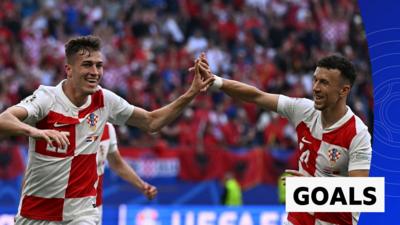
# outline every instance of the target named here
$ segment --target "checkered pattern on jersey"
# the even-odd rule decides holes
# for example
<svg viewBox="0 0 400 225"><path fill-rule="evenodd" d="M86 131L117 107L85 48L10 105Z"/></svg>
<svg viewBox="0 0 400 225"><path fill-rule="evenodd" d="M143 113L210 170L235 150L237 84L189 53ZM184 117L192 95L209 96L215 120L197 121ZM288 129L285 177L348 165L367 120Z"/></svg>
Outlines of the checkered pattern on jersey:
<svg viewBox="0 0 400 225"><path fill-rule="evenodd" d="M105 123L99 124L99 112L104 106L103 91L99 90L91 96L91 104L84 109L80 110L77 117L67 116L61 112L60 107L48 112L47 116L37 123L36 127L40 129L52 129L67 133L70 145L64 149L54 143L54 147L49 146L44 140L36 140L34 143L34 151L30 153L34 160L33 168L29 171L29 177L31 181L36 178L35 182L29 182L25 188L20 212L21 216L38 220L61 221L65 219L65 215L71 214L71 210L81 207L95 207L91 205L87 206L82 206L81 203L94 202L96 194L96 183L98 179L96 153L99 140L96 142L87 143L87 138L81 137L82 129L88 129L84 126L96 126L96 130L91 132L98 132L100 135ZM86 122L90 120L90 125ZM92 119L88 119L91 115Z"/></svg>

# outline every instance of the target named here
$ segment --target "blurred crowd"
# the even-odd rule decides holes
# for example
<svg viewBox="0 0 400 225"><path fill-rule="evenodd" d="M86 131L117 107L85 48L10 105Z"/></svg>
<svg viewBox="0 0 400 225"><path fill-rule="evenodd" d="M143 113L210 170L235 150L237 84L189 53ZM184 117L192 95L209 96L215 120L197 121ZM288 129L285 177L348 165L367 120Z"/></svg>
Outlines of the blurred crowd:
<svg viewBox="0 0 400 225"><path fill-rule="evenodd" d="M312 76L316 63L321 57L334 53L342 54L355 64L358 76L349 103L353 110L371 129L373 118L373 95L367 44L357 0L139 0L0 0L0 25L0 112L29 95L40 85L54 85L64 79L64 44L71 36L95 34L102 38L105 66L102 86L112 90L133 104L151 110L169 103L189 88L193 75L187 71L200 52L205 52L212 70L216 74L253 85L264 91L298 97L312 97ZM247 151L256 147L292 151L297 147L295 129L283 118L252 105L236 101L218 92L200 95L178 120L157 134L146 134L137 129L122 126L117 129L120 145L140 147L187 146L206 151L214 146L235 151Z"/></svg>

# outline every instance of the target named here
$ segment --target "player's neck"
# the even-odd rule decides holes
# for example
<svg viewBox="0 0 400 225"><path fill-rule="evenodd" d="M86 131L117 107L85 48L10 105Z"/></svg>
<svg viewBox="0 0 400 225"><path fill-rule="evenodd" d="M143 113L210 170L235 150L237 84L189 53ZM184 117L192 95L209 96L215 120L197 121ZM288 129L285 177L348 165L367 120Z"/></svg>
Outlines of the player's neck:
<svg viewBox="0 0 400 225"><path fill-rule="evenodd" d="M75 89L71 83L68 83L71 81L66 80L62 85L63 92L64 92L67 97L75 106L79 107L86 103L88 96L81 93L77 90Z"/></svg>
<svg viewBox="0 0 400 225"><path fill-rule="evenodd" d="M322 111L321 112L321 118L322 126L324 129L329 127L336 123L338 121L346 114L348 109L346 105L347 104L341 104L337 105L333 106L335 107L330 107Z"/></svg>

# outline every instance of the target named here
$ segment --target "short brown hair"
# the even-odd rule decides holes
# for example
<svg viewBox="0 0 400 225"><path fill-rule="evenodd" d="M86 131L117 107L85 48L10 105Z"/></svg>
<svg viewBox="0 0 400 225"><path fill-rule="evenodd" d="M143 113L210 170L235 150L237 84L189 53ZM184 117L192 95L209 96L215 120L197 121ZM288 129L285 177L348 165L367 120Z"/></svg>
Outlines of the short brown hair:
<svg viewBox="0 0 400 225"><path fill-rule="evenodd" d="M101 47L101 39L97 36L89 35L87 36L81 36L74 38L70 39L65 45L65 53L67 60L67 62L70 62L73 56L77 54L79 51L81 55L95 51L100 51Z"/></svg>
<svg viewBox="0 0 400 225"><path fill-rule="evenodd" d="M354 66L350 61L342 56L338 55L332 55L323 58L317 62L317 67L319 67L329 69L336 69L340 71L342 77L348 80L349 82L352 87L356 79L356 74Z"/></svg>

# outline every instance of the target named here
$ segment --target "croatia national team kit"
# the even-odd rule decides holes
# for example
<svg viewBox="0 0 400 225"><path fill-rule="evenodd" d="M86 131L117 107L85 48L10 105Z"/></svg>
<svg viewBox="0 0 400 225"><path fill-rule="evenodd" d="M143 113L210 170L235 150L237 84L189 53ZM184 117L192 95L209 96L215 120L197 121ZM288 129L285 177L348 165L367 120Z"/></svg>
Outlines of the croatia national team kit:
<svg viewBox="0 0 400 225"><path fill-rule="evenodd" d="M55 87L41 86L30 96L16 106L25 108L28 112L28 117L23 121L40 129L54 129L67 134L70 144L67 148L51 147L43 140L36 140L29 137L29 157L17 220L23 218L34 220L59 221L72 221L82 217L89 217L98 218L99 213L96 200L98 180L98 173L104 170L98 170L96 158L104 128L108 121L114 124L125 124L135 108L126 101L109 90L100 88L88 98L87 102L82 107L77 107L67 98L62 89L62 82Z"/></svg>
<svg viewBox="0 0 400 225"><path fill-rule="evenodd" d="M322 128L321 111L314 109L314 102L308 99L300 98L289 98L280 94L278 102L278 113L287 118L295 126L297 134L300 156L298 164L300 173L301 172L307 176L322 177L331 177L336 176L343 177L348 176L348 172L354 170L369 170L370 166L372 149L370 144L371 138L367 126L347 106L347 112L340 120L328 128ZM355 225L358 219L358 213L301 213L295 212L288 214L288 218L289 224L298 225L330 225L334 224L347 225Z"/></svg>
<svg viewBox="0 0 400 225"><path fill-rule="evenodd" d="M67 148L51 147L43 140L29 139L29 159L17 219L56 221L71 221L81 218L99 218L99 211L97 206L101 206L101 198L102 176L104 172L104 161L109 153L117 150L115 133L112 125L106 125L107 121L116 124L124 124L133 112L134 106L110 91L100 88L88 98L87 102L82 107L75 107L62 91L62 82L55 87L41 86L30 96L17 105L24 108L29 112L25 122L40 129L52 129L67 133L70 143ZM291 98L281 95L278 102L278 113L288 118L296 129L300 153L299 164L299 171L308 176L348 176L348 172L352 170L370 170L371 152L370 135L367 128L363 123L349 108L344 116L331 127L323 129L321 119L321 111L315 109L313 101L307 99ZM358 219L356 214L346 213L289 213L288 218L289 224L298 225L329 225L333 224L352 225Z"/></svg>
<svg viewBox="0 0 400 225"><path fill-rule="evenodd" d="M97 153L97 173L99 177L98 178L97 190L96 205L99 210L100 218L100 223L101 225L102 213L102 208L103 184L105 164L108 155L118 151L117 141L115 129L113 125L107 122L100 140L99 150Z"/></svg>

